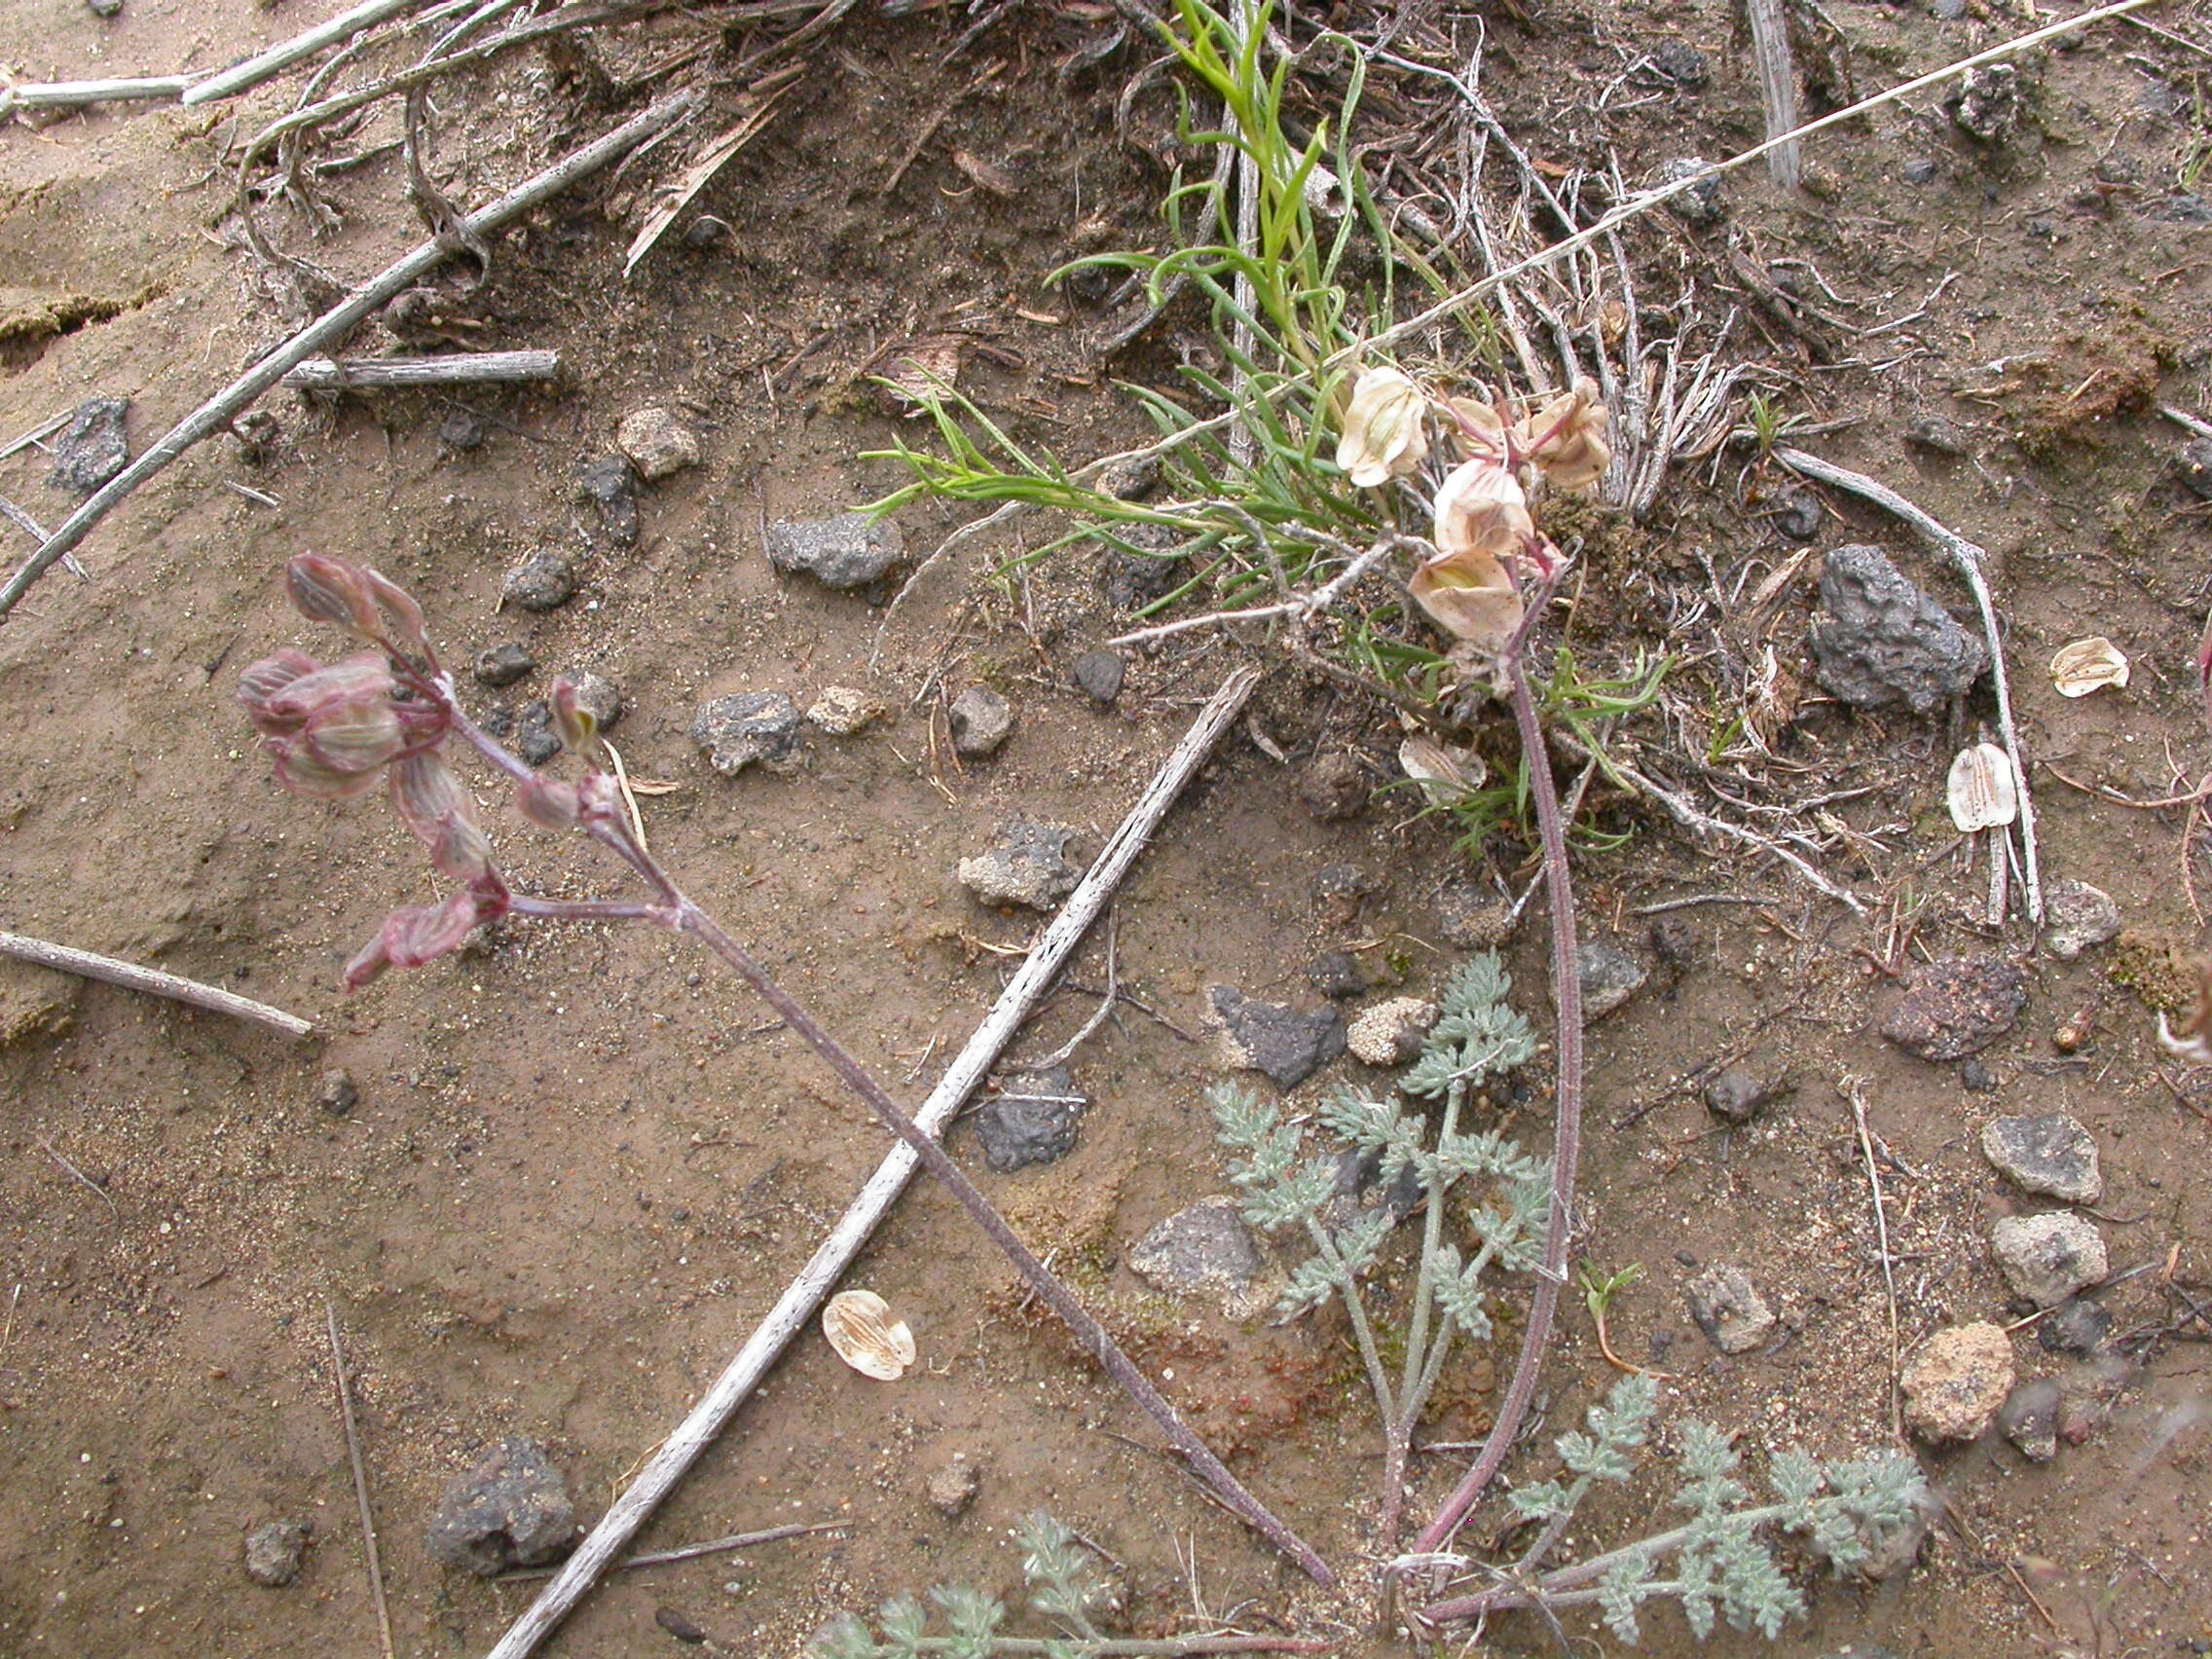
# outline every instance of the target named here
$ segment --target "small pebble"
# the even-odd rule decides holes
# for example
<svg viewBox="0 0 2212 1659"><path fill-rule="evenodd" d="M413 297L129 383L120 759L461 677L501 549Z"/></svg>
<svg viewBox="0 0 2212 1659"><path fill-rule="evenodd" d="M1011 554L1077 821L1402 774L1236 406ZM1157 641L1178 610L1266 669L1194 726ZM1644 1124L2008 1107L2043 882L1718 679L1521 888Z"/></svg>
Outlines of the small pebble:
<svg viewBox="0 0 2212 1659"><path fill-rule="evenodd" d="M2061 1400L2057 1384L2046 1378L2021 1382L2008 1393L1995 1419L1999 1429L2024 1456L2037 1462L2048 1462L2055 1456L2058 1441L2058 1421Z"/></svg>
<svg viewBox="0 0 2212 1659"><path fill-rule="evenodd" d="M826 688L807 712L808 720L830 735L841 737L855 735L888 715L890 709L883 701L856 688L832 686Z"/></svg>
<svg viewBox="0 0 2212 1659"><path fill-rule="evenodd" d="M859 512L850 512L816 521L780 521L768 527L765 549L771 566L780 571L807 573L832 589L852 589L875 581L905 557L904 539L895 521Z"/></svg>
<svg viewBox="0 0 2212 1659"><path fill-rule="evenodd" d="M2101 1235L2091 1223L2070 1212L2002 1218L1991 1227L1991 1248L2011 1290L2040 1308L2052 1308L2084 1289L2102 1282L2109 1271L2106 1247Z"/></svg>
<svg viewBox="0 0 2212 1659"><path fill-rule="evenodd" d="M2047 1351L2088 1355L2098 1349L2109 1335L2114 1322L2112 1313L2096 1301L2076 1297L2061 1303L2036 1326L2039 1344Z"/></svg>
<svg viewBox="0 0 2212 1659"><path fill-rule="evenodd" d="M1900 1379L1906 1425L1928 1442L1972 1441L1986 1431L2011 1389L2014 1372L2010 1342L1997 1324L1979 1322L1939 1331L1923 1344L1905 1364Z"/></svg>
<svg viewBox="0 0 2212 1659"><path fill-rule="evenodd" d="M254 1529L245 1537L243 1547L244 1571L254 1583L270 1588L280 1588L292 1583L300 1570L311 1530L307 1524L290 1520L274 1520Z"/></svg>
<svg viewBox="0 0 2212 1659"><path fill-rule="evenodd" d="M2212 500L2212 438L2198 437L2185 445L2180 456L2180 473L2183 482L2191 492L2201 499Z"/></svg>
<svg viewBox="0 0 2212 1659"><path fill-rule="evenodd" d="M358 1102L358 1091L351 1074L346 1068L330 1068L323 1073L317 1101L321 1109L334 1116L344 1116L350 1113Z"/></svg>
<svg viewBox="0 0 2212 1659"><path fill-rule="evenodd" d="M1369 987L1368 977L1357 958L1345 951L1328 951L1314 958L1305 969L1305 976L1313 988L1325 996L1338 1000L1363 994Z"/></svg>
<svg viewBox="0 0 2212 1659"><path fill-rule="evenodd" d="M686 424L671 410L654 405L635 411L621 422L616 433L616 445L635 465L640 476L646 481L656 480L700 461L699 441Z"/></svg>
<svg viewBox="0 0 2212 1659"><path fill-rule="evenodd" d="M1741 1354L1760 1346L1777 1326L1777 1319L1741 1268L1731 1264L1715 1264L1685 1286L1685 1300L1691 1316L1714 1346L1728 1354Z"/></svg>
<svg viewBox="0 0 2212 1659"><path fill-rule="evenodd" d="M1347 926L1356 921L1367 902L1382 893L1383 885L1374 874L1350 863L1332 863L1317 870L1309 883L1309 893L1315 911L1323 923L1332 927Z"/></svg>
<svg viewBox="0 0 2212 1659"><path fill-rule="evenodd" d="M710 700L700 705L687 731L694 742L707 753L712 766L725 776L734 776L757 762L778 770L794 758L801 715L792 697L780 691L748 692Z"/></svg>
<svg viewBox="0 0 2212 1659"><path fill-rule="evenodd" d="M531 674L537 665L532 653L518 642L507 642L479 652L474 661L473 672L479 682L489 687L499 688L512 684Z"/></svg>
<svg viewBox="0 0 2212 1659"><path fill-rule="evenodd" d="M677 1609L664 1605L655 1610L655 1623L674 1639L685 1644L698 1645L708 1642L709 1635L705 1630Z"/></svg>
<svg viewBox="0 0 2212 1659"><path fill-rule="evenodd" d="M1072 672L1073 682L1088 697L1103 708L1112 706L1122 692L1126 665L1117 652L1102 648L1085 652L1074 661Z"/></svg>
<svg viewBox="0 0 2212 1659"><path fill-rule="evenodd" d="M603 528L611 541L621 546L633 545L638 539L640 525L636 497L639 482L635 469L623 455L606 455L584 465L578 476L579 493L598 507Z"/></svg>
<svg viewBox="0 0 2212 1659"><path fill-rule="evenodd" d="M1921 158L1906 162L1901 168L1901 176L1909 185L1924 186L1934 182L1937 175L1937 164L1932 159Z"/></svg>
<svg viewBox="0 0 2212 1659"><path fill-rule="evenodd" d="M1040 910L1051 909L1077 886L1080 871L1065 858L1065 848L1077 831L1068 827L1016 817L1000 827L993 846L977 857L961 860L956 868L957 879L985 903L1020 905Z"/></svg>
<svg viewBox="0 0 2212 1659"><path fill-rule="evenodd" d="M454 409L441 420L437 434L439 442L446 448L459 452L471 452L481 447L486 438L486 424L480 417L465 409Z"/></svg>
<svg viewBox="0 0 2212 1659"><path fill-rule="evenodd" d="M564 747L549 704L541 698L526 704L516 721L508 740L518 756L532 767L543 766L561 754Z"/></svg>
<svg viewBox="0 0 2212 1659"><path fill-rule="evenodd" d="M2071 1116L2056 1113L2031 1116L1999 1117L1983 1126L1980 1143L1986 1158L1999 1172L2028 1193L2051 1196L2069 1203L2095 1204L2103 1193L2096 1143L2086 1128Z"/></svg>
<svg viewBox="0 0 2212 1659"><path fill-rule="evenodd" d="M68 425L54 441L55 460L49 480L55 487L82 496L91 496L120 473L129 461L125 419L129 399L118 396L98 396L80 404Z"/></svg>
<svg viewBox="0 0 2212 1659"><path fill-rule="evenodd" d="M1942 957L1912 970L1905 991L1880 1025L1881 1034L1895 1045L1929 1061L1957 1060L1986 1048L2014 1027L2027 1001L2025 975L2016 964L1996 955Z"/></svg>
<svg viewBox="0 0 2212 1659"><path fill-rule="evenodd" d="M1660 183L1671 185L1684 179L1697 179L1696 184L1667 200L1666 207L1684 223L1696 228L1705 228L1720 223L1726 215L1721 177L1708 163L1694 157L1673 160L1661 170Z"/></svg>
<svg viewBox="0 0 2212 1659"><path fill-rule="evenodd" d="M1825 509L1817 498L1807 491L1793 490L1785 494L1772 519L1779 533L1788 539L1801 542L1809 542L1819 537L1825 518Z"/></svg>
<svg viewBox="0 0 2212 1659"><path fill-rule="evenodd" d="M567 1553L578 1530L564 1477L535 1441L511 1436L480 1454L474 1463L448 1486L427 1532L426 1544L432 1558L487 1578L513 1567L542 1565Z"/></svg>
<svg viewBox="0 0 2212 1659"><path fill-rule="evenodd" d="M1014 713L1004 696L987 685L976 684L964 689L948 708L948 721L955 753L964 758L979 758L993 755L1006 743L1014 725Z"/></svg>
<svg viewBox="0 0 2212 1659"><path fill-rule="evenodd" d="M1671 38L1659 44L1652 54L1653 65L1664 75L1683 89L1693 91L1701 90L1709 84L1711 77L1710 63L1705 53L1679 38Z"/></svg>
<svg viewBox="0 0 2212 1659"><path fill-rule="evenodd" d="M103 18L111 18L119 15L123 7L123 0L87 0L88 9L96 17Z"/></svg>
<svg viewBox="0 0 2212 1659"><path fill-rule="evenodd" d="M1317 756L1304 770L1298 784L1298 795L1314 817L1328 823L1356 817L1365 807L1371 793L1371 784L1360 762L1349 753L1334 751Z"/></svg>
<svg viewBox="0 0 2212 1659"><path fill-rule="evenodd" d="M1953 119L1958 127L1983 143L1996 145L2008 138L2019 124L2022 104L2018 65L2002 62L1983 64L1966 73L1953 95Z"/></svg>
<svg viewBox="0 0 2212 1659"><path fill-rule="evenodd" d="M2060 878L2046 888L2046 930L2043 946L2060 961L2074 961L2089 948L2111 941L2120 932L2120 918L2116 902L2102 890L2073 878Z"/></svg>
<svg viewBox="0 0 2212 1659"><path fill-rule="evenodd" d="M1785 1091L1781 1087L1758 1078L1745 1068L1733 1066L1724 1069L1708 1082L1703 1092L1705 1103L1714 1116L1732 1124L1748 1124L1761 1115Z"/></svg>
<svg viewBox="0 0 2212 1659"><path fill-rule="evenodd" d="M729 235L730 227L726 221L715 215L702 213L692 221L683 234L685 245L695 249L702 249L718 244Z"/></svg>
<svg viewBox="0 0 2212 1659"><path fill-rule="evenodd" d="M1970 1056L1960 1065L1960 1079L1963 1087L1971 1091L1978 1093L1994 1093L1998 1087L1998 1080L1985 1063L1977 1056Z"/></svg>
<svg viewBox="0 0 2212 1659"><path fill-rule="evenodd" d="M952 1460L930 1475L926 1484L926 1496L931 1507L940 1515L948 1520L956 1519L967 1511L978 1493L981 1482L981 1470L957 1453Z"/></svg>
<svg viewBox="0 0 2212 1659"><path fill-rule="evenodd" d="M996 1091L988 1095L970 1119L987 1165L994 1173L1006 1174L1057 1161L1075 1150L1087 1099L1075 1089L1066 1067L1054 1066L1043 1072L1013 1073L999 1080Z"/></svg>
<svg viewBox="0 0 2212 1659"><path fill-rule="evenodd" d="M1592 940L1577 947L1577 962L1586 1021L1597 1022L1625 1005L1647 980L1649 973L1634 955L1605 940Z"/></svg>
<svg viewBox="0 0 2212 1659"><path fill-rule="evenodd" d="M574 571L569 561L557 555L544 552L508 571L502 583L502 601L534 612L545 612L559 608L573 597L577 585Z"/></svg>

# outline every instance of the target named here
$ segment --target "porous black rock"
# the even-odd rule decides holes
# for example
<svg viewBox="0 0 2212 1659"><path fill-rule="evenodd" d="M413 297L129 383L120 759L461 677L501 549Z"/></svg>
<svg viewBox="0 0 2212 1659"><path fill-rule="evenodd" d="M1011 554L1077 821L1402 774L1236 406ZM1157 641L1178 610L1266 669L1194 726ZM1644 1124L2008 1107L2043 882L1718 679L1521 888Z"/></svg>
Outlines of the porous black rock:
<svg viewBox="0 0 2212 1659"><path fill-rule="evenodd" d="M632 546L638 539L640 524L637 502L639 478L629 460L621 454L608 454L585 464L578 477L579 493L598 507L604 532L618 546Z"/></svg>
<svg viewBox="0 0 2212 1659"><path fill-rule="evenodd" d="M1084 652L1073 662L1072 675L1075 684L1091 700L1102 707L1111 707L1120 696L1125 674L1125 664L1120 653L1102 648Z"/></svg>
<svg viewBox="0 0 2212 1659"><path fill-rule="evenodd" d="M290 1584L299 1572L311 1531L308 1524L292 1520L273 1520L256 1528L246 1535L243 1546L243 1567L251 1581L268 1588L280 1588Z"/></svg>
<svg viewBox="0 0 2212 1659"><path fill-rule="evenodd" d="M767 528L766 548L770 564L780 571L805 573L835 590L862 587L881 577L904 557L904 541L895 521L861 512L846 512L819 521L780 521Z"/></svg>
<svg viewBox="0 0 2212 1659"><path fill-rule="evenodd" d="M507 686L526 677L536 668L536 661L528 648L518 642L506 642L478 653L473 666L474 675L480 683L495 688Z"/></svg>
<svg viewBox="0 0 2212 1659"><path fill-rule="evenodd" d="M1982 1127L1981 1144L1985 1157L2003 1175L2026 1192L2050 1196L2071 1203L2093 1204L2101 1198L2103 1190L2096 1144L2086 1127L2069 1115L2056 1113L1994 1118Z"/></svg>
<svg viewBox="0 0 2212 1659"><path fill-rule="evenodd" d="M574 570L568 560L556 554L540 553L510 569L503 579L502 600L532 612L545 612L557 608L573 597L577 585Z"/></svg>
<svg viewBox="0 0 2212 1659"><path fill-rule="evenodd" d="M1042 1072L1010 1074L999 1081L998 1090L987 1097L970 1119L989 1168L996 1173L1005 1174L1056 1161L1075 1149L1086 1099L1073 1087L1067 1068L1058 1065Z"/></svg>
<svg viewBox="0 0 2212 1659"><path fill-rule="evenodd" d="M1881 1034L1899 1047L1929 1061L1947 1062L1980 1051L2014 1027L2027 1000L2025 976L2017 965L1997 956L1973 955L1940 958L1912 970L1904 992L1881 1024Z"/></svg>
<svg viewBox="0 0 2212 1659"><path fill-rule="evenodd" d="M1872 708L1901 705L1922 716L1968 690L1988 665L1985 645L1903 575L1878 547L1854 543L1826 554L1819 586L1823 613L1809 635L1821 685L1848 703Z"/></svg>
<svg viewBox="0 0 2212 1659"><path fill-rule="evenodd" d="M448 1487L427 1530L426 1543L432 1558L487 1578L514 1567L541 1565L565 1555L575 1538L576 1521L565 1479L535 1441L510 1436L488 1450Z"/></svg>

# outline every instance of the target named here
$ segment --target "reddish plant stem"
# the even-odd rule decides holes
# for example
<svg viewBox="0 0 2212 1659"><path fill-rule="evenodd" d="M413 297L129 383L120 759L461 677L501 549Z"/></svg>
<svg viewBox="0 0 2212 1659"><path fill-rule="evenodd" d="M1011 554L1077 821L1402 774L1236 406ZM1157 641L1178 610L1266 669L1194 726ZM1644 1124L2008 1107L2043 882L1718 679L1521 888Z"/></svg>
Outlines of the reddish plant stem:
<svg viewBox="0 0 2212 1659"><path fill-rule="evenodd" d="M1576 1169L1579 1155L1583 1072L1583 1022L1572 893L1564 818L1539 714L1528 677L1522 641L1516 638L1505 658L1509 691L1538 824L1551 917L1552 975L1557 1012L1555 1133L1550 1212L1543 1267L1513 1376L1482 1453L1411 1550L1416 1556L1440 1552L1512 1450L1531 1403L1567 1272ZM1532 604L1531 618L1542 607Z"/></svg>
<svg viewBox="0 0 2212 1659"><path fill-rule="evenodd" d="M1243 1487L1050 1269L1037 1258L954 1161L897 1104L858 1060L722 927L683 893L653 858L638 846L620 818L586 817L578 826L625 861L658 895L658 903L535 900L513 905L517 911L545 919L642 919L689 935L719 957L808 1045L947 1189L1041 1300L1060 1317L1080 1344L1152 1419L1200 1480L1230 1508L1321 1585L1332 1585L1336 1576L1318 1555ZM441 672L417 682L449 709L455 730L488 761L519 785L535 777L529 767L468 719L459 707L450 678Z"/></svg>

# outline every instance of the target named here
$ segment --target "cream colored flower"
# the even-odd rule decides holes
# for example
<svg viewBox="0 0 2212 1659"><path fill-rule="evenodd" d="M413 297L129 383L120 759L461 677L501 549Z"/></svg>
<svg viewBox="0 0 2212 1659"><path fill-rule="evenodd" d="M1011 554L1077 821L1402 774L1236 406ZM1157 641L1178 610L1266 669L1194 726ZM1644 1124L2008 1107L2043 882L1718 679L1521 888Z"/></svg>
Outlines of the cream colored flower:
<svg viewBox="0 0 2212 1659"><path fill-rule="evenodd" d="M1357 488L1376 487L1391 478L1411 475L1427 457L1428 441L1425 425L1428 398L1404 372L1386 365L1364 369L1356 382L1337 452L1337 461Z"/></svg>
<svg viewBox="0 0 2212 1659"><path fill-rule="evenodd" d="M1493 561L1518 554L1536 532L1522 486L1503 465L1493 460L1478 458L1455 469L1441 485L1433 505L1435 545L1446 559L1476 553Z"/></svg>
<svg viewBox="0 0 2212 1659"><path fill-rule="evenodd" d="M1613 456L1606 438L1610 418L1596 382L1587 376L1577 378L1571 390L1552 400L1517 424L1512 432L1519 450L1542 469L1549 483L1570 491L1589 488L1604 475Z"/></svg>
<svg viewBox="0 0 2212 1659"><path fill-rule="evenodd" d="M1493 653L1502 650L1522 624L1524 606L1501 561L1486 553L1469 551L1455 555L1440 554L1415 571L1408 589L1438 626L1456 638Z"/></svg>

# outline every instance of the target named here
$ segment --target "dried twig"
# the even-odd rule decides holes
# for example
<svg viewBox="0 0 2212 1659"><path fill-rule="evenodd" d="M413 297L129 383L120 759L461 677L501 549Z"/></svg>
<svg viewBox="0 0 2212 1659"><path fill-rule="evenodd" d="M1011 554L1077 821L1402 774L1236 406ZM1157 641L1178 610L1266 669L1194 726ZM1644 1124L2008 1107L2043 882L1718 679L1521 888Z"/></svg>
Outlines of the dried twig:
<svg viewBox="0 0 2212 1659"><path fill-rule="evenodd" d="M781 91L780 87L709 145L671 188L666 201L652 210L637 234L626 256L622 274L626 281L695 197L745 145L763 129L774 110ZM793 71L803 72L803 65L794 65Z"/></svg>
<svg viewBox="0 0 2212 1659"><path fill-rule="evenodd" d="M0 933L0 955L178 1001L203 1009L251 1020L299 1038L314 1031L313 1023L277 1009L216 987L120 960L11 933Z"/></svg>
<svg viewBox="0 0 2212 1659"><path fill-rule="evenodd" d="M1856 1132L1867 1173L1872 1198L1880 1258L1885 1287L1890 1346L1888 1382L1893 1435L1902 1441L1901 1404L1899 1395L1900 1352L1899 1313L1894 1264L1878 1169L1866 1120L1864 1080L1855 1077L1842 1078L1840 1088L1851 1105Z"/></svg>
<svg viewBox="0 0 2212 1659"><path fill-rule="evenodd" d="M812 1524L788 1524L665 1550L638 1554L611 1565L607 1570L612 1572L669 1565L711 1555L729 1553L794 1537L850 1530L850 1522ZM556 1575L561 1568L549 1567L513 1569L497 1575L497 1582L521 1582L542 1580Z"/></svg>
<svg viewBox="0 0 2212 1659"><path fill-rule="evenodd" d="M50 1139L42 1135L37 1137L42 1148L58 1166L100 1198L106 1204L115 1223L121 1225L120 1211L111 1195L55 1148Z"/></svg>
<svg viewBox="0 0 2212 1659"><path fill-rule="evenodd" d="M683 1421L667 1439L529 1609L506 1632L488 1659L524 1659L551 1632L709 1447L857 1254L914 1172L918 1155L903 1143L892 1149L814 1255ZM1172 803L1247 701L1259 676L1248 668L1231 677L1170 756L1040 939L992 1010L911 1121L928 1135L940 1134L1062 967Z"/></svg>
<svg viewBox="0 0 2212 1659"><path fill-rule="evenodd" d="M1788 23L1784 0L1746 0L1750 33L1760 81L1768 138L1784 137L1767 157L1771 178L1786 189L1796 189L1801 177L1801 142L1785 136L1797 127L1796 78L1788 37Z"/></svg>
<svg viewBox="0 0 2212 1659"><path fill-rule="evenodd" d="M334 360L325 356L306 359L283 375L279 384L287 387L331 390L523 382L557 378L562 370L559 352L542 349L442 355Z"/></svg>
<svg viewBox="0 0 2212 1659"><path fill-rule="evenodd" d="M1400 546L1419 545L1417 539L1387 533L1317 591L1276 604L1210 613L1134 631L1108 641L1108 645L1118 647L1148 642L1205 627L1294 617L1302 621L1325 610L1346 590Z"/></svg>
<svg viewBox="0 0 2212 1659"><path fill-rule="evenodd" d="M362 1528L367 1570L385 1659L393 1659L394 1652L367 1482L335 1309L326 1294L324 1298L328 1336L334 1363L334 1376Z"/></svg>
<svg viewBox="0 0 2212 1659"><path fill-rule="evenodd" d="M17 109L72 109L106 101L166 101L175 99L194 85L194 76L177 76L25 84L0 90L0 121Z"/></svg>
<svg viewBox="0 0 2212 1659"><path fill-rule="evenodd" d="M222 430L290 370L334 344L448 256L446 247L435 239L421 245L349 295L347 299L259 360L246 373L199 407L78 508L0 590L0 616L4 616L44 571L82 541L92 529L132 491L199 442ZM625 154L636 145L692 113L702 101L699 92L685 92L661 100L599 139L545 169L465 219L471 233L484 236Z"/></svg>
<svg viewBox="0 0 2212 1659"><path fill-rule="evenodd" d="M364 3L236 65L201 81L181 92L181 103L189 106L240 93L276 76L291 66L356 32L426 4L426 0L364 0Z"/></svg>
<svg viewBox="0 0 2212 1659"><path fill-rule="evenodd" d="M1984 569L1988 555L1982 548L1944 527L1922 509L1875 480L1792 448L1776 447L1773 457L1791 470L1862 497L1912 526L1946 554L1972 594L1984 631L2002 739L2014 773L2029 921L2040 926L2044 913L2038 848L2027 762L2014 722L2002 637Z"/></svg>

